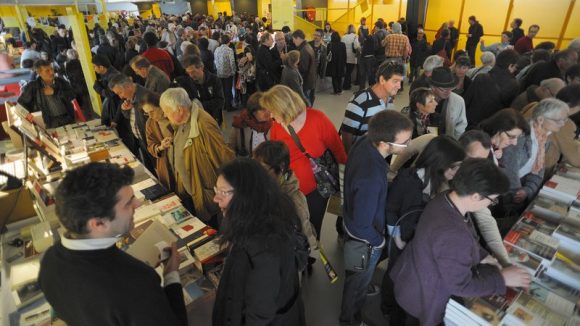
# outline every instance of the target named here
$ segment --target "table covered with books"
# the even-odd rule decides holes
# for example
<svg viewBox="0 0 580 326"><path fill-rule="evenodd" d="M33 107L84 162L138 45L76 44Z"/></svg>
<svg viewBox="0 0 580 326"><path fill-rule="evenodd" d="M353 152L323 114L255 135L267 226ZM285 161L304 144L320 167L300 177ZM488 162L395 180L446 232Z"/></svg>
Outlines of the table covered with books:
<svg viewBox="0 0 580 326"><path fill-rule="evenodd" d="M562 164L557 171L543 186L538 195L526 209L520 218L505 236L504 241L511 263L527 269L532 276L532 283L528 289L520 289L508 288L504 296L497 295L477 298L453 298L448 301L444 319L446 325L503 325L507 326L520 325L580 325L580 169Z"/></svg>
<svg viewBox="0 0 580 326"><path fill-rule="evenodd" d="M44 129L39 121L20 106L10 106L10 124L25 140L27 145L22 159L0 165L0 170L24 180L25 186L13 192L12 197L19 197L20 201L11 201L8 193L0 193L1 210L10 210L0 215L0 230L6 225L5 232L1 235L0 258L1 275L0 292L0 325L36 325L65 324L57 318L39 288L37 279L42 253L52 245L64 232L56 216L53 193L66 170L95 161L115 163L131 167L135 173L133 188L135 196L144 203L134 211L135 228L126 236L119 239L117 246L138 259L153 267L162 276L159 244L176 242L181 261L179 268L190 324L202 325L211 324L211 310L223 261L223 249L217 243L215 230L205 224L186 209L176 195L166 190L121 141L113 130L101 125L99 120L77 123L50 130ZM28 205L35 208L32 214L18 214L20 207Z"/></svg>

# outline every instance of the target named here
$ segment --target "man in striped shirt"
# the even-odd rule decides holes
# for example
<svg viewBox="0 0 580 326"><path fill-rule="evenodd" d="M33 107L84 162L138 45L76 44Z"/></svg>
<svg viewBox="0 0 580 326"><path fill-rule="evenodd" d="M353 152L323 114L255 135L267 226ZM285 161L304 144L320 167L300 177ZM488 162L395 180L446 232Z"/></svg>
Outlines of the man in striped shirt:
<svg viewBox="0 0 580 326"><path fill-rule="evenodd" d="M393 98L401 87L401 83L404 75L404 68L401 63L385 62L377 69L377 83L370 87L355 93L352 99L348 102L345 113L345 116L340 129L344 146L347 153L356 140L367 132L368 128L368 122L373 116L379 112L393 107Z"/></svg>

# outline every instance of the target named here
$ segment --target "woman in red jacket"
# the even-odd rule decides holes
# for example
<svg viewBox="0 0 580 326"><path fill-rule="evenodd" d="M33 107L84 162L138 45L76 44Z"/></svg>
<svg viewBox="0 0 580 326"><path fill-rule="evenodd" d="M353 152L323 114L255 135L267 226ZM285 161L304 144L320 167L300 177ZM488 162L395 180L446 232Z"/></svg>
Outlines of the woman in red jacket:
<svg viewBox="0 0 580 326"><path fill-rule="evenodd" d="M335 127L324 113L312 108L307 108L304 102L299 95L286 86L276 85L262 95L260 102L260 106L271 112L272 116L276 122L272 126L270 133L271 140L278 140L284 142L290 150L290 169L295 172L301 192L306 196L312 224L314 225L319 240L320 233L328 199L321 196L316 189L316 181L309 160L292 138L288 130L288 125L293 128L307 153L314 158L320 158L326 150L330 150L339 164L345 164L347 157Z"/></svg>

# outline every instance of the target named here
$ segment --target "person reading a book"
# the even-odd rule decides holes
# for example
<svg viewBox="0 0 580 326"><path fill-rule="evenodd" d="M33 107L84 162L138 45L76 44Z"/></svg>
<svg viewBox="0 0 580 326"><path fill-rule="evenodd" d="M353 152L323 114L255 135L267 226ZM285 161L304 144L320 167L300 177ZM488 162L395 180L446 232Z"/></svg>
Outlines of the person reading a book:
<svg viewBox="0 0 580 326"><path fill-rule="evenodd" d="M56 244L47 250L42 260L38 280L41 288L57 316L69 325L187 325L187 317L178 270L180 260L174 243L166 250L169 255L163 266L164 286L160 286L161 280L154 269L119 249L115 244L134 227L133 215L140 203L136 198L131 187L134 175L132 168L106 163L91 163L68 172L56 190L55 198L57 215L66 232Z"/></svg>
<svg viewBox="0 0 580 326"><path fill-rule="evenodd" d="M534 108L529 121L530 127L530 133L524 135L520 141L514 146L506 148L500 162L505 167L505 171L510 181L510 191L508 196L504 196L505 200L504 205L513 206L512 210L518 212L523 209L527 202L534 197L542 185L544 176L546 152L550 145L548 138L551 134L556 133L563 127L568 119L569 106L566 103L557 99L549 98L540 101L538 105Z"/></svg>
<svg viewBox="0 0 580 326"><path fill-rule="evenodd" d="M419 220L413 240L409 242L391 271L390 276L394 283L395 299L407 314L417 319L411 324L422 325L438 325L442 323L446 305L451 296L470 297L505 294L506 287L528 287L531 277L524 268L514 266L503 268L481 247L475 233L472 213L495 203L499 195L509 190L509 180L490 159L466 159L455 175L451 184L451 190L440 194L428 203Z"/></svg>
<svg viewBox="0 0 580 326"><path fill-rule="evenodd" d="M224 214L220 240L221 246L227 246L229 250L217 291L213 311L213 326L238 325L284 325L301 326L305 325L305 318L299 283L298 265L295 261L294 236L301 228L294 203L283 191L278 183L261 164L254 160L239 158L222 166L216 182L214 201Z"/></svg>

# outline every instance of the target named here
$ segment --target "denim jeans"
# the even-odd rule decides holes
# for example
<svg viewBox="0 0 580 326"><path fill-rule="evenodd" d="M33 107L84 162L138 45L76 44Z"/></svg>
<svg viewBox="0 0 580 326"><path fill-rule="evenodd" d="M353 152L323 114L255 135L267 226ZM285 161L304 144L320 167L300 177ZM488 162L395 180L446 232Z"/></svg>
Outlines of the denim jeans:
<svg viewBox="0 0 580 326"><path fill-rule="evenodd" d="M368 291L368 287L371 281L377 264L381 255L383 248L373 247L371 252L366 270L358 272L350 271L346 271L342 300L340 319L340 325L359 325L362 321L362 309L364 305Z"/></svg>
<svg viewBox="0 0 580 326"><path fill-rule="evenodd" d="M359 89L365 89L367 81L370 87L375 83L376 77L375 75L376 71L376 60L373 55L369 57L362 57L359 63L358 70L359 75L358 76L359 85Z"/></svg>

